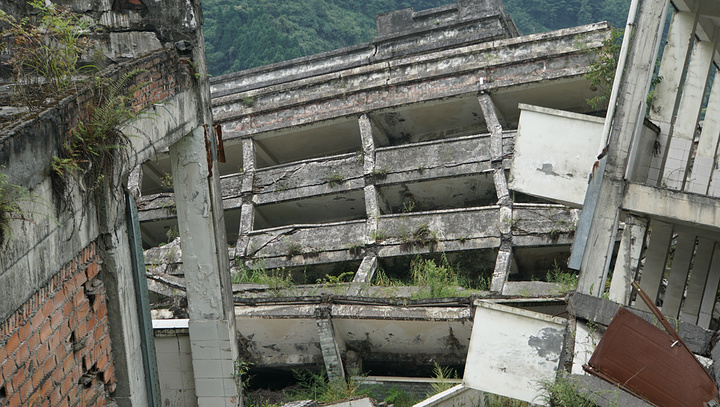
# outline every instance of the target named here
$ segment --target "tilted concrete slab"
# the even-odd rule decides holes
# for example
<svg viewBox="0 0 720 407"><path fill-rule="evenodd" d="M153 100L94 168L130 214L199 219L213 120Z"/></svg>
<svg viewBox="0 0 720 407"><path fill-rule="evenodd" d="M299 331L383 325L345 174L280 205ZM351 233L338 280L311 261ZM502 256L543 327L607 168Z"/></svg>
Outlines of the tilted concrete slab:
<svg viewBox="0 0 720 407"><path fill-rule="evenodd" d="M546 405L540 383L545 380L550 381L554 380L562 349L566 321L565 319L478 300L474 321L472 337L463 382L466 386L480 390L537 404Z"/></svg>

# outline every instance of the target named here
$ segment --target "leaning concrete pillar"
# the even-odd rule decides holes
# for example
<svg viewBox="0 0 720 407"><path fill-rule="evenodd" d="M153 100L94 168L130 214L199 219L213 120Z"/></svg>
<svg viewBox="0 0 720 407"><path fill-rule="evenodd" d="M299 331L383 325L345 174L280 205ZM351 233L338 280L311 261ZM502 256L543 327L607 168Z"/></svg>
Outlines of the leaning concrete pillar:
<svg viewBox="0 0 720 407"><path fill-rule="evenodd" d="M697 325L698 325L706 329L709 327L713 314L716 301L718 287L720 284L720 244L715 243L712 258L707 280L705 284Z"/></svg>
<svg viewBox="0 0 720 407"><path fill-rule="evenodd" d="M715 243L711 240L703 238L699 238L697 246L696 253L687 289L687 293L680 316L681 320L688 323L697 324L701 304L706 282L707 282Z"/></svg>
<svg viewBox="0 0 720 407"><path fill-rule="evenodd" d="M651 232L645 258L646 258L640 282L641 287L653 301L656 301L666 265L668 253L672 237L672 225L660 221L652 220L649 227ZM635 302L635 307L649 312L649 308L638 298Z"/></svg>
<svg viewBox="0 0 720 407"><path fill-rule="evenodd" d="M632 291L632 283L635 279L640 261L640 256L644 242L645 235L647 228L648 220L631 215L627 215L625 221L625 228L622 235L609 292L609 299L623 305L629 305Z"/></svg>
<svg viewBox="0 0 720 407"><path fill-rule="evenodd" d="M503 147L502 142L503 130L500 124L493 101L488 94L483 93L477 97L488 129L491 133L490 144L490 153L494 184L500 207L499 218L501 241L497 256L490 289L493 292L501 293L511 269L512 261L512 201L509 194L503 161Z"/></svg>
<svg viewBox="0 0 720 407"><path fill-rule="evenodd" d="M720 138L720 70L715 75L700 137L694 161L692 172L685 189L688 192L706 195L709 191L711 176L720 177L720 171L715 171L715 156ZM720 196L718 192L712 196ZM720 180L716 178L716 182Z"/></svg>
<svg viewBox="0 0 720 407"><path fill-rule="evenodd" d="M190 319L189 329L196 394L198 399L198 406L236 406L242 404L233 374L234 362L238 355L233 302L225 241L217 237L225 235L223 223L216 222L222 206L217 204L219 189L217 178L210 175L205 145L207 136L203 127L199 127L170 147L171 166L175 189L175 197L183 258L183 267L186 283Z"/></svg>
<svg viewBox="0 0 720 407"><path fill-rule="evenodd" d="M671 269L668 280L668 284L665 292L662 309L663 314L670 317L678 317L683 296L684 295L690 268L693 257L696 241L695 234L681 233L678 237L673 258Z"/></svg>
<svg viewBox="0 0 720 407"><path fill-rule="evenodd" d="M694 144L694 138L706 89L715 47L711 41L698 41L693 48L682 92L681 100L673 127L671 129L670 136L665 153L665 160L661 185L676 190L683 189Z"/></svg>
<svg viewBox="0 0 720 407"><path fill-rule="evenodd" d="M364 285L365 286L370 285L373 277L378 267L377 254L371 253L364 257L355 275L347 295L359 295Z"/></svg>
<svg viewBox="0 0 720 407"><path fill-rule="evenodd" d="M587 238L583 239L581 270L576 291L587 294L600 296L612 259L612 254L621 212L625 183L626 166L634 133L638 125L637 119L644 116L644 103L648 92L659 45L662 35L662 28L669 2L667 1L638 2L635 24L624 34L629 37L629 48L623 48L623 53L628 52L624 66L617 67L623 74L612 95L617 98L613 115L607 119L611 124L607 141L604 170L595 175L601 178L599 189L591 204L594 208L589 223Z"/></svg>
<svg viewBox="0 0 720 407"><path fill-rule="evenodd" d="M336 339L335 330L332 321L330 307L320 307L315 310L316 321L318 329L318 333L324 362L327 374L330 381L345 380L345 373L340 353L340 348Z"/></svg>
<svg viewBox="0 0 720 407"><path fill-rule="evenodd" d="M243 201L241 208L241 213L238 237L236 244L236 256L244 257L248 255L247 248L249 241L249 233L253 230L254 222L254 204L252 200L253 194L253 183L256 166L255 153L255 146L253 140L249 138L242 140L243 164L243 169L241 189L241 194Z"/></svg>
<svg viewBox="0 0 720 407"><path fill-rule="evenodd" d="M694 34L697 21L697 13L678 11L673 14L663 55L658 75L664 79L656 86L648 118L658 125L661 129L657 140L660 144L661 151L665 151L679 101L682 81L685 74L694 38ZM652 185L658 184L662 178L662 165L664 161L664 153L652 158L647 182Z"/></svg>

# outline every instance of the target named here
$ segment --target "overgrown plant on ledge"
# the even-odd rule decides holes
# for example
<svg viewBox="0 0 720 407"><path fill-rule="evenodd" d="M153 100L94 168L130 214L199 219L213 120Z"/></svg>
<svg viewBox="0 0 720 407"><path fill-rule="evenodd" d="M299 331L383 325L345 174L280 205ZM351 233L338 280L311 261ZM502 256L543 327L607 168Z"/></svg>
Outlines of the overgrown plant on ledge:
<svg viewBox="0 0 720 407"><path fill-rule="evenodd" d="M91 89L93 101L87 105L87 120L78 122L76 126L62 142L58 156L53 158L52 167L54 177L53 182L55 191L66 198L63 202L69 202L71 190L68 186L75 185L84 191L94 191L108 177L112 188L120 182L113 175L113 167L120 154L127 158L129 154L126 148L130 143L129 136L121 131L122 127L140 116L132 106L131 94L143 84L133 84L134 80L142 71L134 70L124 74L117 80L101 75L94 77Z"/></svg>
<svg viewBox="0 0 720 407"><path fill-rule="evenodd" d="M0 9L0 21L6 28L3 32L2 51L10 55L8 62L12 67L15 84L14 96L17 102L31 109L38 109L45 105L47 99L60 97L72 87L81 70L78 66L80 57L90 51L92 43L87 36L91 29L91 24L81 19L81 16L70 11L65 7L38 0L34 0L28 3L37 12L37 19L33 22L28 17L18 20Z"/></svg>

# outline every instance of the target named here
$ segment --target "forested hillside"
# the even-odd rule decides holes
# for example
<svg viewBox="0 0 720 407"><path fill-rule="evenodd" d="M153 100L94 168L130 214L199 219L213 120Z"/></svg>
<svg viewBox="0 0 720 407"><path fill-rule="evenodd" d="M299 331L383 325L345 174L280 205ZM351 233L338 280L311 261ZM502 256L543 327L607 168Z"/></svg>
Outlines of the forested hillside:
<svg viewBox="0 0 720 407"><path fill-rule="evenodd" d="M370 41L375 34L375 14L412 7L417 11L452 3L452 0L203 0L204 26L209 71L214 76ZM512 16L522 33L527 34L607 20L616 26L623 27L631 0L505 0L506 9Z"/></svg>

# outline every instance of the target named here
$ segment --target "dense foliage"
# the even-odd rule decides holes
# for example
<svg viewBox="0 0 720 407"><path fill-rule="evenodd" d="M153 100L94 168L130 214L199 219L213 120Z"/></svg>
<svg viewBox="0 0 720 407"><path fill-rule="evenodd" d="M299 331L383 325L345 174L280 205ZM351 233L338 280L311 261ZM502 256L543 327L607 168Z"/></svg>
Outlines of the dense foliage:
<svg viewBox="0 0 720 407"><path fill-rule="evenodd" d="M223 74L370 41L375 34L375 14L412 7L415 11L450 4L451 0L218 0L203 0L208 67L212 75ZM615 26L622 27L628 11L630 0L505 0L506 9L513 17L521 32L526 34L573 26L597 21L608 20Z"/></svg>

